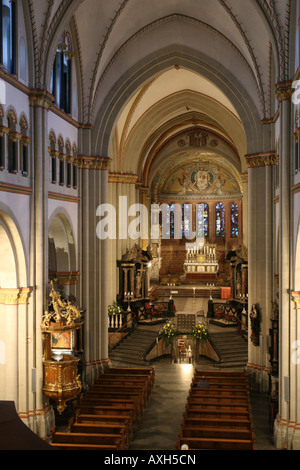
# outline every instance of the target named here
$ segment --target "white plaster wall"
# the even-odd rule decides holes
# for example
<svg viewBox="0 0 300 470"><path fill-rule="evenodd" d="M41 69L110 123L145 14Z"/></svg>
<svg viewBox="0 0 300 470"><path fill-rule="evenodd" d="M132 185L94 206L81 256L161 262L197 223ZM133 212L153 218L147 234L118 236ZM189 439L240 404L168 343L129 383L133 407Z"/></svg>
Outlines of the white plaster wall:
<svg viewBox="0 0 300 470"><path fill-rule="evenodd" d="M0 209L7 213L11 217L15 224L19 232L20 237L23 243L23 246L27 267L28 270L30 259L29 260L30 253L30 249L29 251L30 243L30 196L11 193L9 192L0 191ZM22 287L28 287L26 286L19 286Z"/></svg>

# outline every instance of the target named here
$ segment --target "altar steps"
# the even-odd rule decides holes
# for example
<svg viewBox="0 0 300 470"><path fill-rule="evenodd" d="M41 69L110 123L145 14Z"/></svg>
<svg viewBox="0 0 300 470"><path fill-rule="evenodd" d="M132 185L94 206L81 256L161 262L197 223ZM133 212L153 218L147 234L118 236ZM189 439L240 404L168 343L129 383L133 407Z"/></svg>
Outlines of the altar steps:
<svg viewBox="0 0 300 470"><path fill-rule="evenodd" d="M224 368L243 367L247 365L248 359L248 346L247 341L240 336L236 331L232 332L221 332L223 333L214 332L210 334L211 339L218 351L221 360L216 364L218 368Z"/></svg>
<svg viewBox="0 0 300 470"><path fill-rule="evenodd" d="M109 357L111 361L116 363L146 366L151 364L144 360L144 356L147 351L153 343L158 335L158 332L155 330L138 327L133 333L122 341L114 350L110 352Z"/></svg>

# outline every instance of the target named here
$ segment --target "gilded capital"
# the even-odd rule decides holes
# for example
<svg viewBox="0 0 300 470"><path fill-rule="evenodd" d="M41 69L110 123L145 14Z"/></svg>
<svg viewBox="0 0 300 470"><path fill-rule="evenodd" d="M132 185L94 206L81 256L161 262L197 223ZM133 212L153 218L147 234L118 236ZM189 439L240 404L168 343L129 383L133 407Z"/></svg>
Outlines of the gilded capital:
<svg viewBox="0 0 300 470"><path fill-rule="evenodd" d="M278 157L274 151L271 152L259 154L246 155L245 158L247 162L249 168L265 167L270 166L276 165L278 162Z"/></svg>
<svg viewBox="0 0 300 470"><path fill-rule="evenodd" d="M130 174L114 173L110 173L109 176L108 182L111 183L130 184L136 184L138 180L138 176L135 174Z"/></svg>
<svg viewBox="0 0 300 470"><path fill-rule="evenodd" d="M296 305L296 309L299 310L300 310L300 292L298 292L292 291L291 294L292 298Z"/></svg>
<svg viewBox="0 0 300 470"><path fill-rule="evenodd" d="M91 156L79 155L75 158L74 163L75 165L82 169L95 170L108 170L111 164L111 159L107 157Z"/></svg>
<svg viewBox="0 0 300 470"><path fill-rule="evenodd" d="M275 93L276 97L279 102L287 100L290 100L295 90L292 87L292 82L288 81L289 82L282 82L278 83L275 87Z"/></svg>

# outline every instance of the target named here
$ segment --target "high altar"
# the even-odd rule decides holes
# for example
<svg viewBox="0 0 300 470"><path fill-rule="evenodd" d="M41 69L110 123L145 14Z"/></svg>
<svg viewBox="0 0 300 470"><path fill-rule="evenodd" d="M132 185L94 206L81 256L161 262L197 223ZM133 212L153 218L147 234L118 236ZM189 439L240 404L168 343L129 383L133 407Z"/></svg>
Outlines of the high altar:
<svg viewBox="0 0 300 470"><path fill-rule="evenodd" d="M184 265L184 271L186 276L186 280L190 280L206 282L211 281L213 282L216 281L219 266L217 261L216 246L215 244L210 244L206 242L202 243L198 240L194 243L186 243L186 257Z"/></svg>

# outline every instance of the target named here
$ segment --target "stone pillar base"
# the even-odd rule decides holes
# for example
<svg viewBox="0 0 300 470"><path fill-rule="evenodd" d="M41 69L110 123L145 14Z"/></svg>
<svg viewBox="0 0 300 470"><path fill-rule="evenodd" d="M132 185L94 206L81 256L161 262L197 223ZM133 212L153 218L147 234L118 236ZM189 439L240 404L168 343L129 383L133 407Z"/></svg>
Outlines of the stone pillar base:
<svg viewBox="0 0 300 470"><path fill-rule="evenodd" d="M286 448L291 449L292 445L292 439L293 429L289 427L288 434L287 436L287 424L286 420L279 417L277 417L274 423L274 444L276 448L276 449L281 450ZM288 444L287 442L288 439Z"/></svg>
<svg viewBox="0 0 300 470"><path fill-rule="evenodd" d="M49 406L34 416L23 418L21 418L24 424L33 432L38 436L43 439L50 435L50 430L55 424L55 413L53 407Z"/></svg>
<svg viewBox="0 0 300 470"><path fill-rule="evenodd" d="M290 422L288 428L286 419L281 418L277 417L274 424L274 441L276 449L279 449L300 450L300 430L299 423L295 425L295 422Z"/></svg>
<svg viewBox="0 0 300 470"><path fill-rule="evenodd" d="M246 368L246 372L248 377L249 385L251 390L254 391L261 393L269 393L270 386L269 377L270 379L269 372L269 371L260 367L254 365L248 364Z"/></svg>

